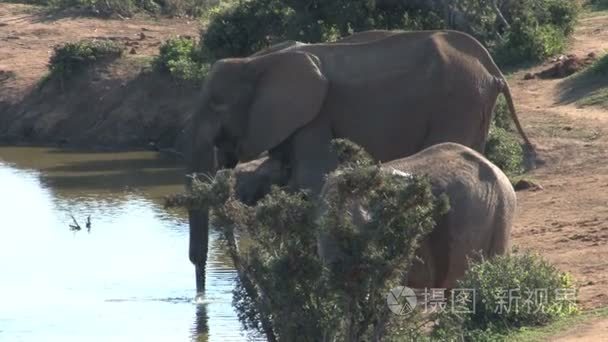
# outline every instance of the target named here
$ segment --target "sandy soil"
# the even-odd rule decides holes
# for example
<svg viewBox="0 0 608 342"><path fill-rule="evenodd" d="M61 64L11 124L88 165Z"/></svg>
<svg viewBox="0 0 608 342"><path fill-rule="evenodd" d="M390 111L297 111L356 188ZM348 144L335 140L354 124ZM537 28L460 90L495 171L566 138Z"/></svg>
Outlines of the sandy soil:
<svg viewBox="0 0 608 342"><path fill-rule="evenodd" d="M608 338L608 319L601 319L599 320L593 320L582 324L550 340L554 342L605 342Z"/></svg>
<svg viewBox="0 0 608 342"><path fill-rule="evenodd" d="M509 78L522 123L536 146L544 163L528 175L544 187L543 191L523 191L518 193L519 211L513 234L515 246L539 252L561 269L571 272L580 284L579 300L584 309L608 306L608 112L598 107L577 107L573 102L588 91L588 87L579 88L569 80L523 80L525 73L539 71L547 66L538 66L530 69L519 71ZM125 20L103 20L91 18L49 16L31 6L8 4L0 4L0 113L2 102L17 101L26 94L46 72L46 64L53 46L62 42L86 38L112 37L135 49L135 57L157 54L158 45L169 36L198 34L197 22L145 18ZM582 19L575 33L568 53L584 56L591 52L608 51L608 13ZM582 341L601 340L608 335L608 320L597 320L560 335L558 341Z"/></svg>

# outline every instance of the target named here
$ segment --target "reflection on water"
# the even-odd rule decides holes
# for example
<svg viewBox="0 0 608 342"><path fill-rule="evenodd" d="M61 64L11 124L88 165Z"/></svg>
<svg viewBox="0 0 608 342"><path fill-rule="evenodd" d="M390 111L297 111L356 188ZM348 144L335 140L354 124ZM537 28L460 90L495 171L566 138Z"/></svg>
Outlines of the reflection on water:
<svg viewBox="0 0 608 342"><path fill-rule="evenodd" d="M29 341L238 341L246 339L231 305L235 273L226 256L214 248L215 236L211 237L206 305L195 305L193 301L194 289L193 268L187 260L187 219L182 211L167 211L162 208L162 196L182 190L183 170L173 162L155 159L155 153L143 152L109 153L81 153L42 148L3 148L0 153L0 340ZM70 232L71 214L84 229L86 216L91 216L91 231Z"/></svg>

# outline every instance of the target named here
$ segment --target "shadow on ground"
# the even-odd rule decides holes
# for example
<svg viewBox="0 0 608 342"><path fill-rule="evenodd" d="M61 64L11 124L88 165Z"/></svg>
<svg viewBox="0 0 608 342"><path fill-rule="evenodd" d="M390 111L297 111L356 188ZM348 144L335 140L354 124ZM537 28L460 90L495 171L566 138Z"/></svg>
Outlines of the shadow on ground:
<svg viewBox="0 0 608 342"><path fill-rule="evenodd" d="M558 88L558 92L559 104L571 104L582 100L592 95L603 88L608 88L608 75L594 74L590 69L579 74L576 74L562 81Z"/></svg>

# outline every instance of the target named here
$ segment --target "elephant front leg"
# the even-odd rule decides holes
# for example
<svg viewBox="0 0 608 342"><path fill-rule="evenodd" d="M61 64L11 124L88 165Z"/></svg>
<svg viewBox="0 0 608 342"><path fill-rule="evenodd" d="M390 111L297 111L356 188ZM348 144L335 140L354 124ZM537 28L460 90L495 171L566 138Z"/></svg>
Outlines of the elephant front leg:
<svg viewBox="0 0 608 342"><path fill-rule="evenodd" d="M325 119L321 115L296 133L289 140L291 153L289 155L289 163L291 167L289 185L296 190L307 190L315 195L319 194L323 185L326 174L336 169L338 165L338 159L336 154L331 148L332 133L329 124L329 120Z"/></svg>

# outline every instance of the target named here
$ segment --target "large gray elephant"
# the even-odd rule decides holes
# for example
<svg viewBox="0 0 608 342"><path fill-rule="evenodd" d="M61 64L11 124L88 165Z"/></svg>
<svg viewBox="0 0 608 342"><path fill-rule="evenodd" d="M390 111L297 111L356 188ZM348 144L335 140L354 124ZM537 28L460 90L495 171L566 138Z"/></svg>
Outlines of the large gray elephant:
<svg viewBox="0 0 608 342"><path fill-rule="evenodd" d="M335 43L315 44L292 43L252 57L223 59L214 63L204 85L198 112L194 115L192 151L189 172L213 174L219 161L222 167L233 167L237 163L254 159L264 151L269 151L271 158L281 160L290 171L289 185L296 189L308 189L317 194L322 186L324 175L337 167L336 157L329 147L332 138L346 138L362 146L378 161L388 161L411 155L429 146L443 142L456 142L482 152L487 138L492 111L499 93L504 94L516 125L525 142L530 145L518 121L507 82L485 48L469 35L453 31L368 31ZM207 254L208 218L206 210L191 210L189 214L190 226L190 259L196 267L197 291L204 291L204 271Z"/></svg>
<svg viewBox="0 0 608 342"><path fill-rule="evenodd" d="M450 211L439 219L435 228L422 242L417 252L418 259L410 268L407 285L416 288L453 288L468 268L468 258L475 258L481 255L488 258L495 255L507 253L510 242L510 235L516 207L516 195L511 183L504 173L479 153L465 146L454 143L440 143L409 157L382 164L382 169L387 172L406 177L410 175L428 175L434 195L447 194L450 202ZM336 262L341 255L334 242L326 236L319 236L319 254L326 263ZM349 210L353 215L354 223L361 228L368 219L365 208L354 198L347 201ZM337 172L330 174L321 193L321 200L330 192L335 190ZM325 206L320 206L319 215L323 215Z"/></svg>

